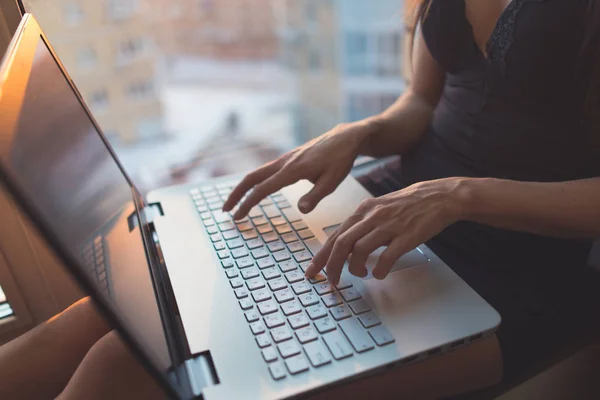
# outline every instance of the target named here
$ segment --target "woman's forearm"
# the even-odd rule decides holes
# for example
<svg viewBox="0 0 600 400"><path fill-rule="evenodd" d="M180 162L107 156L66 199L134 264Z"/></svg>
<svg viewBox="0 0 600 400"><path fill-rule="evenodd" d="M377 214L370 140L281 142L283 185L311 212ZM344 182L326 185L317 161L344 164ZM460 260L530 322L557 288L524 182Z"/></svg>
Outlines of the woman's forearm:
<svg viewBox="0 0 600 400"><path fill-rule="evenodd" d="M431 121L433 113L433 107L428 101L417 94L409 90L385 111L378 115L359 122L367 126L368 135L360 149L360 154L375 157L383 157L391 155L401 154L410 149L422 136L426 131Z"/></svg>
<svg viewBox="0 0 600 400"><path fill-rule="evenodd" d="M455 178L461 180L457 187L458 198L462 205L463 215L462 219L485 224L500 228L564 238L600 238L600 178L564 182L550 183L523 182L486 178L482 179L466 178Z"/></svg>

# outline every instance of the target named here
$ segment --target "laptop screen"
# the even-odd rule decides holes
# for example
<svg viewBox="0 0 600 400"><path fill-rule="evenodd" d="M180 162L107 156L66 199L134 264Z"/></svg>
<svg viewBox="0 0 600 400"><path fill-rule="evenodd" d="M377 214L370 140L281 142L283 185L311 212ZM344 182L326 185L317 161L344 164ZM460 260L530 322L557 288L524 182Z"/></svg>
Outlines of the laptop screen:
<svg viewBox="0 0 600 400"><path fill-rule="evenodd" d="M111 305L116 315L160 371L167 371L170 361L140 229L136 217L131 186L98 133L93 123L41 37L39 37L14 131L10 135L2 134L11 142L3 144L2 163L22 191L71 255L81 261L79 267ZM16 49L16 60L21 49ZM19 68L24 67L15 61Z"/></svg>

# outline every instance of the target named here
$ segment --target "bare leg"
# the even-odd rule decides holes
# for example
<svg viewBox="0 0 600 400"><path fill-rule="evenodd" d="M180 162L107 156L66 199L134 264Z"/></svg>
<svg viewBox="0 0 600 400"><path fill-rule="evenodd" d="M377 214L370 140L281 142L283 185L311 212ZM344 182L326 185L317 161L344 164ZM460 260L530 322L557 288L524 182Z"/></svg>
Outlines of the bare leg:
<svg viewBox="0 0 600 400"><path fill-rule="evenodd" d="M62 391L92 345L110 330L108 326L96 311L92 301L87 297L77 302L61 313L23 335L0 347L0 398L5 399L19 398L24 399L54 398Z"/></svg>
<svg viewBox="0 0 600 400"><path fill-rule="evenodd" d="M91 400L98 399L143 399L148 400L166 398L155 382L137 361L119 337L114 331L107 334L91 348L58 400L83 399Z"/></svg>

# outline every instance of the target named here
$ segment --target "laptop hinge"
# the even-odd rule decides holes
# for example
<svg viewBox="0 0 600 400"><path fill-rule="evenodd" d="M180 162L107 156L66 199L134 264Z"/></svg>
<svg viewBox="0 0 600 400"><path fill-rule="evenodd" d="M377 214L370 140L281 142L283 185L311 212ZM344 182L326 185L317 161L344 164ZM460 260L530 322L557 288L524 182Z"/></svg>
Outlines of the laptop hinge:
<svg viewBox="0 0 600 400"><path fill-rule="evenodd" d="M194 396L200 396L206 387L217 385L219 382L218 376L215 369L210 352L205 352L196 355L185 361L185 366L188 373L188 378L190 381L191 388Z"/></svg>
<svg viewBox="0 0 600 400"><path fill-rule="evenodd" d="M145 215L146 222L148 223L152 223L155 219L159 217L164 216L164 213L162 207L160 203L152 203L144 207L142 211Z"/></svg>

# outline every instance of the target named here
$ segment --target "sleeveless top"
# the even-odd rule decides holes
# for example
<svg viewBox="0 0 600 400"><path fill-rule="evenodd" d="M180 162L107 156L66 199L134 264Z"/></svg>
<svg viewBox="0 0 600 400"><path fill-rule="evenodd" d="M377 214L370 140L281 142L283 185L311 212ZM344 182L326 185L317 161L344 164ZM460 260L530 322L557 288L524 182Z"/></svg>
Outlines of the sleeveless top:
<svg viewBox="0 0 600 400"><path fill-rule="evenodd" d="M578 63L583 36L584 0L513 0L501 15L487 45L487 58L475 42L471 25L466 17L464 0L433 0L421 23L423 37L433 57L446 71L445 87L428 131L417 145L402 157L401 175L404 184L453 176L490 177L523 181L556 182L600 176L600 131L592 132L584 126L586 86L584 77L579 74ZM566 240L504 230L469 222L458 222L444 231L433 240L482 268L526 269L535 273L560 272L585 265L592 242L588 240Z"/></svg>

